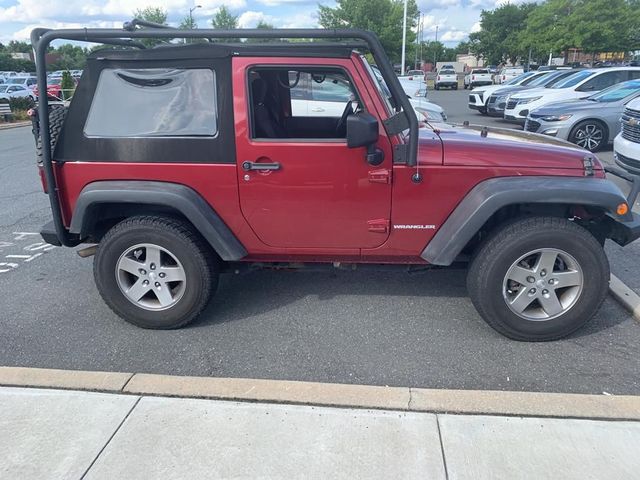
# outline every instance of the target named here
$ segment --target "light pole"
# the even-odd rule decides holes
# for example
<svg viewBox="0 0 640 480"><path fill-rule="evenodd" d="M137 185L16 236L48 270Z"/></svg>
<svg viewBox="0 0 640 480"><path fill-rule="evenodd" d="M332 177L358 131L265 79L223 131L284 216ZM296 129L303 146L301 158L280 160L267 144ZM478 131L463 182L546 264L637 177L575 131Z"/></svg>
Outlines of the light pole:
<svg viewBox="0 0 640 480"><path fill-rule="evenodd" d="M405 71L405 61L406 39L407 13L407 8L408 0L404 0L403 26L402 46L401 63L401 75L404 75Z"/></svg>
<svg viewBox="0 0 640 480"><path fill-rule="evenodd" d="M190 24L190 28L193 29L193 11L194 11L199 8L203 8L202 7L201 5L197 5L189 9L189 16Z"/></svg>
<svg viewBox="0 0 640 480"><path fill-rule="evenodd" d="M436 25L435 35L434 50L434 67L437 71L437 53L438 31L439 27L440 26Z"/></svg>

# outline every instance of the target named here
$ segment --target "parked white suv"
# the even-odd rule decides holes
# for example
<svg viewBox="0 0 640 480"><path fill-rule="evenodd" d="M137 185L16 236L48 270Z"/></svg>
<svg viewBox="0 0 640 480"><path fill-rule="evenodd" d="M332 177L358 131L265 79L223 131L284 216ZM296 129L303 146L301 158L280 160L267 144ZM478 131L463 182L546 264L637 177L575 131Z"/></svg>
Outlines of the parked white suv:
<svg viewBox="0 0 640 480"><path fill-rule="evenodd" d="M437 74L434 89L438 90L443 87L452 88L456 90L458 89L458 79L455 70L442 68Z"/></svg>
<svg viewBox="0 0 640 480"><path fill-rule="evenodd" d="M490 96L497 91L506 87L525 85L540 76L549 72L527 72L501 85L492 85L474 88L469 94L468 106L470 109L477 110L484 114L487 113L486 106Z"/></svg>
<svg viewBox="0 0 640 480"><path fill-rule="evenodd" d="M464 80L464 89L473 88L477 86L488 85L493 85L493 77L488 69L473 69L465 75Z"/></svg>
<svg viewBox="0 0 640 480"><path fill-rule="evenodd" d="M614 141L614 157L617 163L621 164L627 170L640 174L640 97L629 102L623 113L621 120L622 127L620 132L616 137Z"/></svg>
<svg viewBox="0 0 640 480"><path fill-rule="evenodd" d="M640 67L616 67L618 68L595 69L581 70L566 78L549 88L541 88L531 89L524 92L511 95L508 99L504 113L505 120L524 123L529 112L544 105L559 102L587 97L599 91L621 82L640 78Z"/></svg>
<svg viewBox="0 0 640 480"><path fill-rule="evenodd" d="M501 84L505 83L514 78L515 78L524 73L524 67L503 67L497 75L494 76L494 84Z"/></svg>

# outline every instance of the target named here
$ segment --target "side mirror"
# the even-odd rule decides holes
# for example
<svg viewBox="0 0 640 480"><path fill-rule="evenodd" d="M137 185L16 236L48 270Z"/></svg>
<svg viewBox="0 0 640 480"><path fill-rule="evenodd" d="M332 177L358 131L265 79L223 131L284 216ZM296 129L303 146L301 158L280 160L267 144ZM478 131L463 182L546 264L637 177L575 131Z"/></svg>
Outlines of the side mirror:
<svg viewBox="0 0 640 480"><path fill-rule="evenodd" d="M370 165L375 166L380 165L384 160L384 156L383 151L375 146L379 136L378 129L378 122L376 118L370 114L365 112L360 112L347 117L346 125L347 137L347 144L348 148L355 148L363 146L367 148L366 156L366 160Z"/></svg>
<svg viewBox="0 0 640 480"><path fill-rule="evenodd" d="M370 114L365 112L359 112L347 117L346 126L347 147L354 148L365 146L370 146L376 143L379 137L378 128L378 122L376 118Z"/></svg>

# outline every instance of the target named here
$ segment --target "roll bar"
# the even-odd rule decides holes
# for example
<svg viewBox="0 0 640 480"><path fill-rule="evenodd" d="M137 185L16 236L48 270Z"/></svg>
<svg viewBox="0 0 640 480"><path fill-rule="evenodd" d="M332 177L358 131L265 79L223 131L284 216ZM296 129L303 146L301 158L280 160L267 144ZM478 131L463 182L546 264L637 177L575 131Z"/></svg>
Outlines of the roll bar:
<svg viewBox="0 0 640 480"><path fill-rule="evenodd" d="M418 119L407 97L377 36L372 32L359 29L238 29L230 30L204 29L182 30L138 19L124 23L123 29L55 29L35 28L31 34L31 43L34 50L37 75L37 84L40 92L47 92L47 81L45 56L47 48L53 40L63 39L144 48L143 44L134 40L148 38L196 38L200 39L223 38L251 38L270 39L293 38L326 39L355 39L364 40L370 51L394 99L396 113L384 123L396 134L408 128L410 133L407 145L403 145L407 165L417 166L418 133ZM59 199L59 190L56 183L52 164L49 128L48 99L46 95L40 95L38 113L42 138L43 165L56 233L61 243L66 246L75 246L79 240L72 236L64 226Z"/></svg>

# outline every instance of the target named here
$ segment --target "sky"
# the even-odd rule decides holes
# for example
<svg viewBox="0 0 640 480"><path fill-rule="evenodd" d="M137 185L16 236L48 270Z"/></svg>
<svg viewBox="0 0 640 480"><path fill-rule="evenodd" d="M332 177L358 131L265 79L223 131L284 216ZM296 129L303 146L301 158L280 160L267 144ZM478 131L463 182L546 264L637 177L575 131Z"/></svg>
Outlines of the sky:
<svg viewBox="0 0 640 480"><path fill-rule="evenodd" d="M168 11L168 22L176 26L188 13L190 8L200 5L192 14L201 28L209 27L211 17L222 4L226 5L234 14L239 15L240 27L253 28L261 19L280 28L296 28L317 27L317 3L334 7L334 0L54 0L0 0L0 42L5 43L11 40L27 40L33 27L66 28L92 27L121 28L123 21L132 19L133 10L150 6L160 6ZM424 41L433 40L438 25L438 39L449 47L467 39L469 33L479 29L479 17L482 9L492 9L510 0L417 0L419 9L424 15ZM519 3L523 0L511 0L511 3Z"/></svg>

